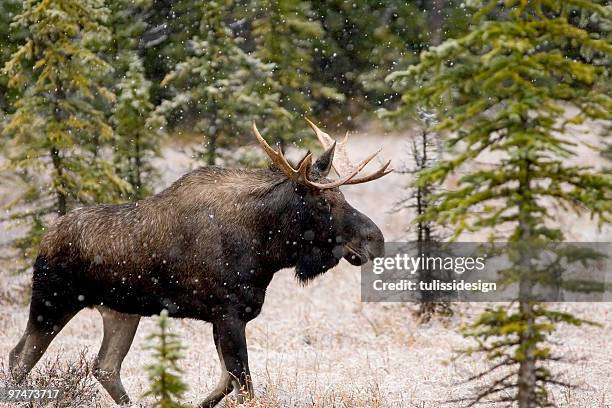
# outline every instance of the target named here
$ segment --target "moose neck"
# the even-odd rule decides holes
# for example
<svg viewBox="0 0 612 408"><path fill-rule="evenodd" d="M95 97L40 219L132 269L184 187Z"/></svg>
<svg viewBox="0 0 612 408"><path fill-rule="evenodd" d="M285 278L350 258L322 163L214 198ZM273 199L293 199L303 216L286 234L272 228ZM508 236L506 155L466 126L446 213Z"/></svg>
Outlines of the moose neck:
<svg viewBox="0 0 612 408"><path fill-rule="evenodd" d="M255 234L259 239L258 253L262 264L271 272L275 272L281 269L295 266L303 243L303 233L308 227L310 220L310 215L304 203L303 197L297 191L295 183L287 180L278 184L269 190L267 194L257 197L253 202L255 215L261 222L257 224Z"/></svg>
<svg viewBox="0 0 612 408"><path fill-rule="evenodd" d="M260 229L256 235L263 238L259 245L260 264L266 268L268 273L273 273L283 268L295 267L296 278L302 283L306 283L335 266L339 261L333 250L335 243L323 242L317 242L311 238L306 239L305 232L313 230L315 221L310 208L305 197L307 193L306 188L291 181L285 181L274 188L255 205L258 217L266 222L260 224Z"/></svg>

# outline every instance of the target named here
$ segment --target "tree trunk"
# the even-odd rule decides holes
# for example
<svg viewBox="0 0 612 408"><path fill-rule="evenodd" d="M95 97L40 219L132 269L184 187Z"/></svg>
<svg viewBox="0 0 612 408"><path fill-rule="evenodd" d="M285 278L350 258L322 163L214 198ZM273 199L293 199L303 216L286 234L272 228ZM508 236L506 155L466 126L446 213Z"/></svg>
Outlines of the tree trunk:
<svg viewBox="0 0 612 408"><path fill-rule="evenodd" d="M536 345L532 344L526 348L524 357L520 362L518 374L518 391L517 400L519 408L531 408L536 407L536 363L534 353ZM520 313L524 316L527 328L525 334L520 337L521 346L527 342L532 342L534 322L533 311L533 304L529 301L519 301Z"/></svg>
<svg viewBox="0 0 612 408"><path fill-rule="evenodd" d="M517 401L519 408L531 408L537 405L536 391L536 362L535 353L536 345L533 340L535 335L534 330L535 318L532 292L534 283L530 275L533 268L530 242L533 238L530 208L530 203L532 199L526 200L525 197L529 197L531 187L529 159L525 159L524 170L524 175L519 181L519 191L524 200L519 203L520 260L519 258L520 271L519 292L519 311L527 327L520 337L519 347L524 347L524 354L519 364Z"/></svg>
<svg viewBox="0 0 612 408"><path fill-rule="evenodd" d="M134 179L133 183L134 195L133 195L135 200L142 198L142 182L141 177L142 163L140 147L140 136L138 131L135 136L134 144L135 143L134 150L135 148L134 157L135 162L134 165L134 173L133 175Z"/></svg>
<svg viewBox="0 0 612 408"><path fill-rule="evenodd" d="M67 201L66 186L63 179L64 174L63 161L60 152L56 146L52 146L50 152L57 179L59 180L59 188L56 186L57 206L58 217L67 213ZM54 114L54 118L57 123L62 123L65 119L62 115L61 107L59 101L63 100L66 98L61 84L56 84L57 87L55 93Z"/></svg>
<svg viewBox="0 0 612 408"><path fill-rule="evenodd" d="M57 214L60 216L66 214L67 210L67 198L65 192L65 186L63 182L63 168L62 159L59 153L59 150L55 147L51 147L51 153L52 161L55 171L57 179L60 179L59 184L60 188L56 188L57 204Z"/></svg>
<svg viewBox="0 0 612 408"><path fill-rule="evenodd" d="M206 157L206 164L209 166L214 166L215 164L217 153L216 154L217 146L217 137L216 135L213 135L209 136L209 142L207 146Z"/></svg>
<svg viewBox="0 0 612 408"><path fill-rule="evenodd" d="M445 6L446 0L429 0L427 9L428 17L428 22L430 33L430 46L435 46L440 45L442 41L443 17L442 13Z"/></svg>
<svg viewBox="0 0 612 408"><path fill-rule="evenodd" d="M449 310L445 302L440 302L434 291L422 291L418 313L421 322L428 322L438 309L446 314ZM431 222L420 220L417 225L418 231L417 230L418 253L423 255L429 258L433 242ZM428 168L428 156L429 134L428 130L424 130L421 134L421 151L417 148L416 143L413 145L414 149L415 162L420 172ZM431 185L417 186L416 197L416 208L417 216L422 216L428 210L431 193ZM421 267L419 271L419 281L429 283L434 280L434 271Z"/></svg>

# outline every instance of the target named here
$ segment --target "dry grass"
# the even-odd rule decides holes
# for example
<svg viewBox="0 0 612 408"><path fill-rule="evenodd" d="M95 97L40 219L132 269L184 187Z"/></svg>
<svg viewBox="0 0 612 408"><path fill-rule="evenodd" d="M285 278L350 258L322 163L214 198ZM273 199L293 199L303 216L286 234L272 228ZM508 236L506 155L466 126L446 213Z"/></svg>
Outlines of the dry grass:
<svg viewBox="0 0 612 408"><path fill-rule="evenodd" d="M443 404L449 400L468 396L479 384L467 385L462 380L488 367L488 363L477 357L462 356L454 360L454 351L470 344L458 334L458 328L471 320L484 308L484 304L456 304L453 318L435 319L420 325L413 316L416 306L404 304L364 304L359 302L359 284L351 283L357 271L344 265L305 288L300 288L287 270L273 280L262 315L248 325L250 357L257 397L248 407L386 407L413 407L462 406L466 404ZM562 327L554 336L556 351L574 362L556 365L555 369L565 381L572 383L576 387L554 389L554 400L560 407L599 407L612 402L612 351L609 346L612 336L612 304L566 304L559 307L603 323L604 327ZM184 379L190 387L184 401L198 403L216 383L219 372L210 324L188 320L172 320L172 328L187 346L181 365L185 372ZM59 335L41 361L41 368L60 360L76 361L83 347L91 347L90 362L102 336L101 319L96 311L87 309L81 312ZM151 401L140 398L147 387L147 376L142 367L151 362L150 353L144 349L146 335L154 329L153 319L144 319L122 369L124 383L132 398L142 406L149 406ZM27 308L0 306L0 362L5 363L8 352L17 341L25 325ZM103 407L112 407L112 400L96 383L96 403ZM42 369L62 381L62 372ZM225 405L232 408L235 404L230 401Z"/></svg>
<svg viewBox="0 0 612 408"><path fill-rule="evenodd" d="M50 408L59 408L90 407L100 406L100 390L92 372L92 364L84 348L73 358L59 353L46 359L33 370L23 384L15 385L7 365L3 362L0 368L0 387L21 387L37 389L57 389L61 391L58 398L44 402L33 402L15 403L11 406L27 408L41 407Z"/></svg>
<svg viewBox="0 0 612 408"><path fill-rule="evenodd" d="M0 286L0 305L10 306L13 305L18 305L27 306L29 303L31 292L31 283L29 274L22 274L20 275L3 277L2 283Z"/></svg>

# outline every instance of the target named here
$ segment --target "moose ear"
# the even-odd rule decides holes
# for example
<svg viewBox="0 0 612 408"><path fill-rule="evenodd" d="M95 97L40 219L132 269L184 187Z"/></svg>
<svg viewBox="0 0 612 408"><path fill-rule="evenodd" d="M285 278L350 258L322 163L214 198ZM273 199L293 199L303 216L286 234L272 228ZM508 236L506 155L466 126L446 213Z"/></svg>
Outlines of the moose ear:
<svg viewBox="0 0 612 408"><path fill-rule="evenodd" d="M298 162L296 166L298 169L302 166L303 162L309 158L310 155L311 157L311 152L312 151L308 150L305 156Z"/></svg>
<svg viewBox="0 0 612 408"><path fill-rule="evenodd" d="M314 168L321 176L326 177L330 172L333 161L336 143L334 142L316 161L314 164Z"/></svg>

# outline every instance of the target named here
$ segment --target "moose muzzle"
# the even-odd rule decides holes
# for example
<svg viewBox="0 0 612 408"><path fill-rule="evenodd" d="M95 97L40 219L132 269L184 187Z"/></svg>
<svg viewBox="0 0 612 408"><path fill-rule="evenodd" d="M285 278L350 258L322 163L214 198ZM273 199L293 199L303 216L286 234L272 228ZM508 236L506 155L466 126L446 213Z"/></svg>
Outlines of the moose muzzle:
<svg viewBox="0 0 612 408"><path fill-rule="evenodd" d="M375 258L384 256L385 251L384 246L384 236L378 227L365 215L358 213L357 220L352 222L348 229L352 232L346 236L349 237L344 245L344 257L347 261L356 266L362 265Z"/></svg>

